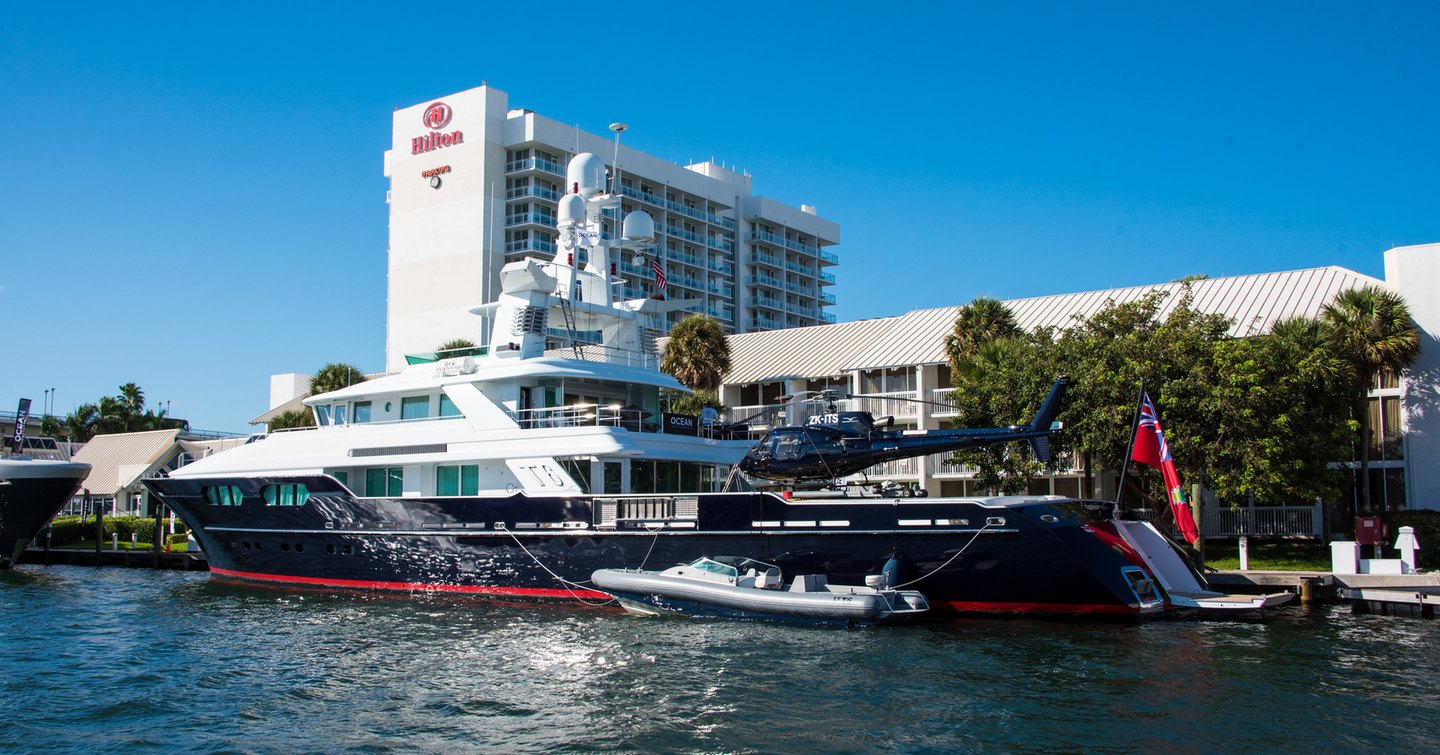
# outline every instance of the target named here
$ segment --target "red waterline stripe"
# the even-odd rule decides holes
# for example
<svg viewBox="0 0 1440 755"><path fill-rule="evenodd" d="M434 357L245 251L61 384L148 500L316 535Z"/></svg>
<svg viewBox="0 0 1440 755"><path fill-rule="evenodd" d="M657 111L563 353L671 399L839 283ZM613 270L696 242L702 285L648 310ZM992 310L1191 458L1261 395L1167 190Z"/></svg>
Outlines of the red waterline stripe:
<svg viewBox="0 0 1440 755"><path fill-rule="evenodd" d="M1086 614L1109 614L1136 615L1140 612L1132 606L1116 604L1066 604L1044 603L948 601L947 605L953 610L963 612L1013 613Z"/></svg>
<svg viewBox="0 0 1440 755"><path fill-rule="evenodd" d="M606 600L610 598L608 594L586 589L558 589L468 585L455 585L321 578L277 575L247 572L211 567L209 572L221 576L266 582L352 588L436 592L506 596Z"/></svg>

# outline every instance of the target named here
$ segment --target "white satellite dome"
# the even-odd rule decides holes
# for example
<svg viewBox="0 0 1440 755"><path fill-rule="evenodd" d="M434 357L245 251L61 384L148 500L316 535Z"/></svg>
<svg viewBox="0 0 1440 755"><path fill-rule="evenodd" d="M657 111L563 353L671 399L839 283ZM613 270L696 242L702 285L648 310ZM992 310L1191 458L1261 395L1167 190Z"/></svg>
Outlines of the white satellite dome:
<svg viewBox="0 0 1440 755"><path fill-rule="evenodd" d="M570 160L567 169L567 191L575 192L584 197L592 197L604 191L606 170L603 160L595 154L586 152L578 154Z"/></svg>
<svg viewBox="0 0 1440 755"><path fill-rule="evenodd" d="M624 217L622 225L622 235L626 240L637 241L653 241L656 236L654 219L646 212L642 210L636 210L629 213Z"/></svg>
<svg viewBox="0 0 1440 755"><path fill-rule="evenodd" d="M586 205L584 198L578 194L565 194L558 202L558 226L564 226L584 221Z"/></svg>

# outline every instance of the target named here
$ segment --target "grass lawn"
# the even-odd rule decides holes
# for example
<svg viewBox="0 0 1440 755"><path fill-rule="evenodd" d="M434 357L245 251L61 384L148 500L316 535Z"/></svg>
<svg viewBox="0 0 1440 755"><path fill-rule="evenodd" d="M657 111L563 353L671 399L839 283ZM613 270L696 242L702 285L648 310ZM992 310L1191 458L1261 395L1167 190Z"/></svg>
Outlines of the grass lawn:
<svg viewBox="0 0 1440 755"><path fill-rule="evenodd" d="M1249 543L1249 569L1261 571L1330 571L1331 560L1329 544L1311 540L1260 541L1252 538ZM1223 570L1239 570L1238 542L1234 540L1212 541L1205 542L1205 562L1208 567Z"/></svg>

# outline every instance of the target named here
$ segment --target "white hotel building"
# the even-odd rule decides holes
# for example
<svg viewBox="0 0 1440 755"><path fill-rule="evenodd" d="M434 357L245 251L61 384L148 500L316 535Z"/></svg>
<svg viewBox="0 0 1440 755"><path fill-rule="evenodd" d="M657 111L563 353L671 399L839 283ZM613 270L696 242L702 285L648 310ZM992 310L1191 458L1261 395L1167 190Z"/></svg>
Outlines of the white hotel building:
<svg viewBox="0 0 1440 755"><path fill-rule="evenodd" d="M482 321L466 310L494 299L502 265L525 256L554 254L557 199L563 195L567 161L578 152L591 152L609 161L614 153L613 134L592 134L523 109L510 109L506 92L485 85L394 111L392 147L383 156L390 210L387 321L387 372L404 367L406 353L430 352L445 341L461 337L483 343ZM639 208L653 216L659 238L641 265L629 258L617 266L628 298L643 298L657 293L649 262L659 255L668 280L667 299L695 299L693 310L715 317L733 334L832 323L832 268L839 260L828 248L840 242L839 227L807 206L796 208L752 193L751 177L710 162L681 166L623 146L618 153L625 213ZM685 314L671 313L671 321L652 324L660 334Z"/></svg>

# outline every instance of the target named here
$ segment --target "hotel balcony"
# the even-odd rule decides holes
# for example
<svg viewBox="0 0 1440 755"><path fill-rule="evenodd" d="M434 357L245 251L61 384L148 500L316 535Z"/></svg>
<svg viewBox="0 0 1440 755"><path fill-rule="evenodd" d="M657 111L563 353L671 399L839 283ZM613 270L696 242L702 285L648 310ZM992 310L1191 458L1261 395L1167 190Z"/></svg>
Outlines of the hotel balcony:
<svg viewBox="0 0 1440 755"><path fill-rule="evenodd" d="M533 171L540 171L563 177L565 176L565 169L562 165L537 157L526 158L526 159L511 161L506 164L506 174L515 174Z"/></svg>
<svg viewBox="0 0 1440 755"><path fill-rule="evenodd" d="M505 248L506 255L519 252L540 252L554 255L555 251L555 245L548 241L531 238L523 240L507 242Z"/></svg>
<svg viewBox="0 0 1440 755"><path fill-rule="evenodd" d="M532 212L506 216L505 227L510 228L531 225L553 230L556 226L557 220L555 216Z"/></svg>
<svg viewBox="0 0 1440 755"><path fill-rule="evenodd" d="M517 187L506 190L506 199L515 199L531 197L536 197L552 201L558 201L562 194L558 191L535 185L527 185L529 186Z"/></svg>

